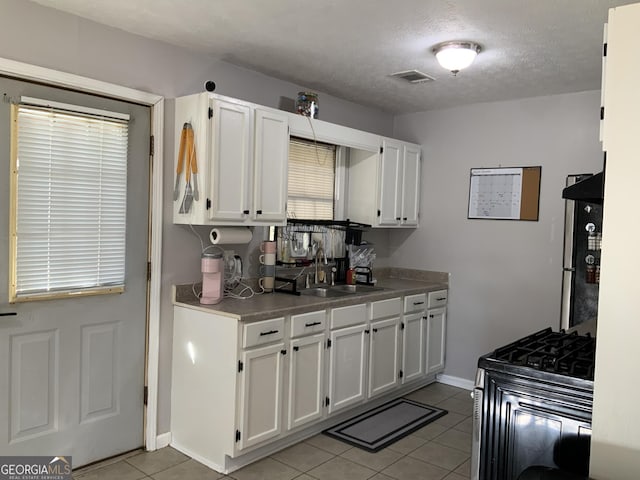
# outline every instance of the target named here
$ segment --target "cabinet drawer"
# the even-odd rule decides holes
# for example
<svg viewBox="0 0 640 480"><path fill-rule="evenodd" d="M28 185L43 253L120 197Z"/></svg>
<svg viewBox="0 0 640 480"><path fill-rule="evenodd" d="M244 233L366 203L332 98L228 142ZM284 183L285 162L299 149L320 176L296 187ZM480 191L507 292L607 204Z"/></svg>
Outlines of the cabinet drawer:
<svg viewBox="0 0 640 480"><path fill-rule="evenodd" d="M447 302L448 292L447 290L440 290L438 291L428 292L427 308L435 308L439 307L446 306Z"/></svg>
<svg viewBox="0 0 640 480"><path fill-rule="evenodd" d="M323 310L321 311L312 312L291 316L291 337L293 338L305 335L324 331L326 323L326 312Z"/></svg>
<svg viewBox="0 0 640 480"><path fill-rule="evenodd" d="M243 330L243 348L247 348L280 340L284 338L284 317L277 318L245 325Z"/></svg>
<svg viewBox="0 0 640 480"><path fill-rule="evenodd" d="M402 306L400 298L393 298L385 300L373 302L371 304L371 320L388 317L395 316L399 316L402 312L401 308Z"/></svg>
<svg viewBox="0 0 640 480"><path fill-rule="evenodd" d="M427 306L426 299L426 293L422 293L408 296L404 298L404 312L406 313L420 311L424 310Z"/></svg>
<svg viewBox="0 0 640 480"><path fill-rule="evenodd" d="M331 318L330 325L330 329L335 329L363 323L366 321L366 305L362 304L331 309L330 318Z"/></svg>

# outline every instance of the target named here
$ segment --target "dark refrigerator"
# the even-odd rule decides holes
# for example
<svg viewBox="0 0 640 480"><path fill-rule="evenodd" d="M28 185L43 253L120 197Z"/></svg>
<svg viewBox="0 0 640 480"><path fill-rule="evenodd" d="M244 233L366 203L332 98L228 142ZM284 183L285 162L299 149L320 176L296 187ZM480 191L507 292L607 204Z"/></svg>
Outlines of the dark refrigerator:
<svg viewBox="0 0 640 480"><path fill-rule="evenodd" d="M597 319L600 267L600 259L602 236L602 200L594 197L584 199L566 200L565 213L565 230L562 289L562 306L560 328L567 329L582 323ZM568 175L567 180L567 187L571 187L586 180L596 179L590 173L580 175Z"/></svg>

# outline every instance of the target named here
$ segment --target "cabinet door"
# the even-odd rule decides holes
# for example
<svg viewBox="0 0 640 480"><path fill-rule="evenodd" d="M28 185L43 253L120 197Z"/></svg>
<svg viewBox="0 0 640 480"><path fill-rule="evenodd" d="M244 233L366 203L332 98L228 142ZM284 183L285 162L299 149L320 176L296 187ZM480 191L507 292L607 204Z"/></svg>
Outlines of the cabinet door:
<svg viewBox="0 0 640 480"><path fill-rule="evenodd" d="M401 224L408 226L417 226L419 209L421 180L420 175L420 151L417 146L408 145L403 148L404 154L404 158L401 191L402 193L402 217Z"/></svg>
<svg viewBox="0 0 640 480"><path fill-rule="evenodd" d="M243 449L279 435L281 431L281 415L282 369L285 352L284 343L242 352L243 371L239 374L242 375L240 396L241 400L241 409L240 413L241 423L239 427L240 437L239 449Z"/></svg>
<svg viewBox="0 0 640 480"><path fill-rule="evenodd" d="M240 222L244 221L250 213L249 200L249 189L251 150L251 111L249 106L218 100L212 100L213 113L212 124L212 154L211 183L209 218L216 220L234 220Z"/></svg>
<svg viewBox="0 0 640 480"><path fill-rule="evenodd" d="M401 177L402 145L398 142L393 142L385 140L383 143L383 151L380 159L381 163L379 186L379 207L378 224L382 226L387 225L394 226L399 224L401 219L400 214L400 202L399 189Z"/></svg>
<svg viewBox="0 0 640 480"><path fill-rule="evenodd" d="M426 370L427 374L437 373L444 370L445 356L446 324L446 309L443 308L439 309L427 310L427 320L426 335L427 339Z"/></svg>
<svg viewBox="0 0 640 480"><path fill-rule="evenodd" d="M425 337L424 330L425 321L424 312L419 312L408 315L405 315L403 321L404 327L402 331L402 369L403 373L402 382L403 384L419 378L424 374L424 369L425 365L424 354Z"/></svg>
<svg viewBox="0 0 640 480"><path fill-rule="evenodd" d="M319 334L290 341L290 352L288 412L288 428L292 429L322 417L324 396L323 386L324 378L325 334Z"/></svg>
<svg viewBox="0 0 640 480"><path fill-rule="evenodd" d="M330 363L329 368L329 414L346 407L360 402L365 399L365 377L366 343L369 330L363 324L355 326L332 331L330 335L331 346L329 350Z"/></svg>
<svg viewBox="0 0 640 480"><path fill-rule="evenodd" d="M368 392L369 398L397 387L399 380L398 356L399 336L399 329L400 319L397 317L371 323L369 361L369 387Z"/></svg>
<svg viewBox="0 0 640 480"><path fill-rule="evenodd" d="M255 109L255 117L254 198L253 218L258 221L284 222L286 218L288 151L289 144L288 117L280 113L259 109Z"/></svg>

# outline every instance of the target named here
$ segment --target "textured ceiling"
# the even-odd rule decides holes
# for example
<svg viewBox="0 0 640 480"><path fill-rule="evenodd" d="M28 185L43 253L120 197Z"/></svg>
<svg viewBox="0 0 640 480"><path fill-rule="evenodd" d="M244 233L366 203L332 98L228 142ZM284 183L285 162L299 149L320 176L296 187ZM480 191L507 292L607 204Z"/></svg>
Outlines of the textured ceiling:
<svg viewBox="0 0 640 480"><path fill-rule="evenodd" d="M68 12L133 33L207 53L225 61L345 99L396 113L428 110L466 104L598 89L601 82L601 46L603 26L607 19L608 8L630 3L637 0L400 0L393 1L343 0L34 0L39 4ZM484 47L472 66L455 77L438 66L430 48L440 41L473 40ZM396 71L417 69L435 78L435 82L413 84L388 76Z"/></svg>

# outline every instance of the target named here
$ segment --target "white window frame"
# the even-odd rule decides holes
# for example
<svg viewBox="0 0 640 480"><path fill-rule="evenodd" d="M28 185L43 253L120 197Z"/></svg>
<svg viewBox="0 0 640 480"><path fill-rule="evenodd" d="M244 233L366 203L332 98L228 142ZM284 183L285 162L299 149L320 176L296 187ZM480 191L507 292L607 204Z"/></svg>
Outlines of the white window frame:
<svg viewBox="0 0 640 480"><path fill-rule="evenodd" d="M77 273L77 277L65 287L58 286L60 277L52 276L53 286L39 290L33 288L22 290L20 286L20 243L25 241L28 246L29 239L21 239L20 224L21 205L19 201L21 177L27 174L19 171L19 152L21 141L20 114L24 111L25 119L32 115L36 123L45 119L42 114L49 116L49 113L60 114L60 121L64 122L75 118L87 125L92 122L109 122L113 124L127 124L129 115L28 97L22 97L20 103L11 106L11 164L10 207L10 263L9 302L13 303L83 296L122 293L125 287L125 257L114 259L120 262L116 267L120 270L110 282L91 278L92 284L86 283L89 279L83 270L74 272L72 268L67 269L67 265L53 263L52 268L57 269L64 268L67 276ZM122 222L126 224L126 167L128 160L128 152L125 148L124 157L120 156L120 160L110 155L108 149L105 156L100 158L106 161L110 158L118 163L113 164L115 168L125 168L124 179L124 198L120 197L117 202L125 202L120 213L123 217ZM51 264L49 256L41 268L29 268L26 273L38 273L39 277L46 276ZM124 234L111 247L124 248ZM51 240L55 241L56 233L52 236L41 237L48 247ZM100 249L108 245L99 240L92 247ZM101 260L88 257L84 259L95 263L97 269ZM69 179L59 175L57 181ZM31 145L35 147L39 141L31 141ZM30 259L34 253L27 249ZM79 210L83 212L83 205L78 205ZM49 205L42 204L42 208L47 209ZM59 215L59 210L51 213ZM85 123L83 118L87 118L89 122ZM123 127L116 126L121 132ZM69 125L77 123L72 120ZM90 165L84 161L85 167ZM104 204L100 198L100 205ZM49 127L45 123L44 128ZM124 165L120 162L124 159ZM40 195L38 190L35 194ZM89 276L94 274L90 271Z"/></svg>

